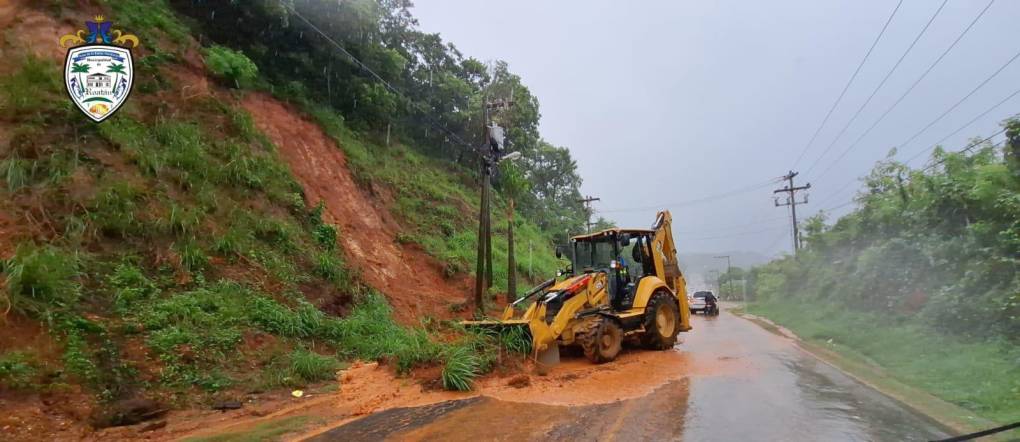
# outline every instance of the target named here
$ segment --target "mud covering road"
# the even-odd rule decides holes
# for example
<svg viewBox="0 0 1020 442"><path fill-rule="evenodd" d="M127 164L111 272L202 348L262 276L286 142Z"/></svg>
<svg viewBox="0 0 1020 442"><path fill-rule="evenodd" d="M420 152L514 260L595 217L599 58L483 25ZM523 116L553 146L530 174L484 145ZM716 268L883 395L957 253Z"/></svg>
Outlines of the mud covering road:
<svg viewBox="0 0 1020 442"><path fill-rule="evenodd" d="M677 360L676 369L686 372L686 376L666 383L642 396L618 400L607 390L605 403L571 406L536 403L524 397L507 400L482 396L410 408L396 408L382 411L316 435L313 441L440 440L575 440L808 441L923 441L949 436L936 424L802 351L793 340L771 333L746 320L724 312L716 318L695 317L694 330L684 336L685 342L678 347L685 357Z"/></svg>

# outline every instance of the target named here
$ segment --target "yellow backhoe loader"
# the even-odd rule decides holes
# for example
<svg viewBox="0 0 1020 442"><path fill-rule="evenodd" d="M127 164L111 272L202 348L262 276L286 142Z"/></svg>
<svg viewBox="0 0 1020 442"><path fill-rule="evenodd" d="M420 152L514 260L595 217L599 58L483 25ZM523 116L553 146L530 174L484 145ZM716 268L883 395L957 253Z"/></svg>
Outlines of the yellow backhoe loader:
<svg viewBox="0 0 1020 442"><path fill-rule="evenodd" d="M624 340L630 339L649 349L668 349L674 346L678 332L690 330L690 312L687 304L685 280L679 268L671 228L671 215L668 211L659 212L651 229L610 229L571 238L567 254L572 264L560 275L565 277L558 282L553 278L534 288L505 309L500 320L466 321L467 326L496 327L520 326L529 328L539 370L545 370L559 362L559 346L579 346L591 361L599 363L613 360L620 351ZM534 298L522 315L517 316L517 307ZM557 249L557 256L562 258L565 250Z"/></svg>

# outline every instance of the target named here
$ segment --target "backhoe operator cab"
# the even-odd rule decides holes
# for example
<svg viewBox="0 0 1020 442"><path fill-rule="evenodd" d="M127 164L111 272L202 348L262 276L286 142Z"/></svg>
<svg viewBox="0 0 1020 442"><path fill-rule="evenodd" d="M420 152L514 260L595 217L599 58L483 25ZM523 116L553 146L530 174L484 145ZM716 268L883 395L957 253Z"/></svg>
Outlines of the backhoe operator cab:
<svg viewBox="0 0 1020 442"><path fill-rule="evenodd" d="M589 359L597 363L613 360L622 348L623 340L629 338L646 348L663 350L674 347L678 332L690 330L685 281L678 265L671 229L671 216L667 210L659 213L651 229L610 229L591 234L572 237L568 249L557 249L557 256L570 258L571 264L559 282L555 277L536 287L507 307L499 321L465 321L468 326L527 326L532 336L532 345L539 367L550 367L559 361L559 346L580 346ZM532 302L518 318L515 307L532 298Z"/></svg>
<svg viewBox="0 0 1020 442"><path fill-rule="evenodd" d="M637 285L641 279L647 276L656 276L651 253L651 242L655 231L632 229L612 229L585 236L571 238L570 264L565 274L585 274L597 271L606 273L608 277L608 294L613 310L625 310L633 306Z"/></svg>

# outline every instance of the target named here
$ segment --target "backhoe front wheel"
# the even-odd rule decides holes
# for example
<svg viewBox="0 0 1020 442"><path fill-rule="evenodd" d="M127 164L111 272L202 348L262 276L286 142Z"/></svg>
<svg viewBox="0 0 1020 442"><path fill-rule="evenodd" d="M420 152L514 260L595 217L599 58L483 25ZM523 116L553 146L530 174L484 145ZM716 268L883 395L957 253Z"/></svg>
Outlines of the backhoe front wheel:
<svg viewBox="0 0 1020 442"><path fill-rule="evenodd" d="M587 333L582 343L582 347L587 358L595 363L600 363L612 361L618 355L622 348L623 332L622 328L613 320L608 318L602 317L592 322Z"/></svg>
<svg viewBox="0 0 1020 442"><path fill-rule="evenodd" d="M679 331L679 312L676 300L668 293L660 291L653 294L646 307L644 322L644 332L640 339L646 348L663 350L671 348L675 345L677 335Z"/></svg>

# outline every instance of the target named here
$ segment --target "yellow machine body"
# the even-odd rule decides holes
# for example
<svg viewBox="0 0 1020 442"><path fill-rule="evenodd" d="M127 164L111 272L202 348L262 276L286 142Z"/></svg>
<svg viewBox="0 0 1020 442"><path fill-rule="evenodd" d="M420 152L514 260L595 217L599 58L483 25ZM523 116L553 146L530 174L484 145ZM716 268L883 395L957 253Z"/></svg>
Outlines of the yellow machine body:
<svg viewBox="0 0 1020 442"><path fill-rule="evenodd" d="M580 345L590 357L598 362L612 359L618 350L616 340L629 337L654 348L671 348L678 332L691 330L686 293L686 283L678 264L671 229L671 215L667 210L659 213L651 229L611 229L571 238L573 266L586 263L607 264L605 268L571 268L566 277L560 281L551 280L516 302L507 306L499 320L464 322L470 326L527 326L531 332L533 350L537 356L553 351L558 361L558 346ZM519 316L516 306L530 297L535 298ZM596 255L613 257L607 262L598 262ZM629 266L623 254L625 249L632 258ZM631 277L629 268L637 269L641 274ZM591 259L578 255L590 251Z"/></svg>

